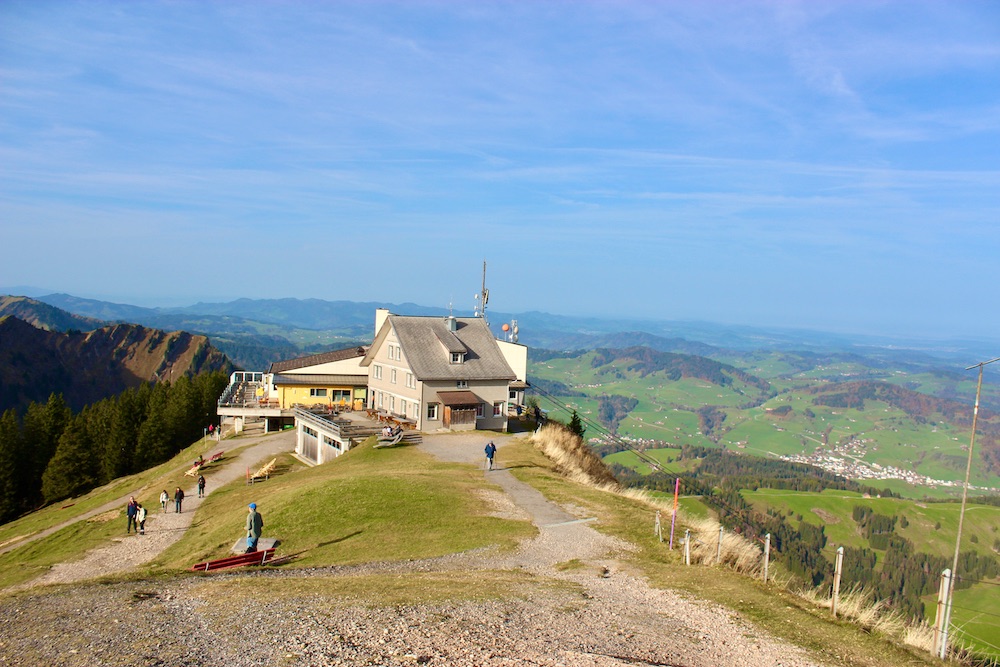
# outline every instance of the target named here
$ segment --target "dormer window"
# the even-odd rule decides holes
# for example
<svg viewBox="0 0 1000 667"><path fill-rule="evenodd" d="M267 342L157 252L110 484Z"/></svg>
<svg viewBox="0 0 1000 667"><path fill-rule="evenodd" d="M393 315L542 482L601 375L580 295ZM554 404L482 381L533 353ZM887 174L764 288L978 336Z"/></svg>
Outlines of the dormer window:
<svg viewBox="0 0 1000 667"><path fill-rule="evenodd" d="M460 364L464 363L465 359L465 353L461 352L451 352L450 358L452 364Z"/></svg>
<svg viewBox="0 0 1000 667"><path fill-rule="evenodd" d="M456 383L456 388L459 389L467 389L468 387L468 381L466 380L458 380Z"/></svg>

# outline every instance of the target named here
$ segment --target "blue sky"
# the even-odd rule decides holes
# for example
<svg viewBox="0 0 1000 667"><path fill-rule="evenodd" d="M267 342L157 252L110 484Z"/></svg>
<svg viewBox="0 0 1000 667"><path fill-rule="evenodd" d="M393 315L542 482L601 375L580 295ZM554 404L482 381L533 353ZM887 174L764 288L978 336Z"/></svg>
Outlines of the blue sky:
<svg viewBox="0 0 1000 667"><path fill-rule="evenodd" d="M993 2L345 2L20 2L0 1L0 288L22 286L143 305L172 305L246 297L287 297L407 302L471 310L485 259L493 310L718 322L879 334L1000 338L996 288L1000 283L1000 4Z"/></svg>

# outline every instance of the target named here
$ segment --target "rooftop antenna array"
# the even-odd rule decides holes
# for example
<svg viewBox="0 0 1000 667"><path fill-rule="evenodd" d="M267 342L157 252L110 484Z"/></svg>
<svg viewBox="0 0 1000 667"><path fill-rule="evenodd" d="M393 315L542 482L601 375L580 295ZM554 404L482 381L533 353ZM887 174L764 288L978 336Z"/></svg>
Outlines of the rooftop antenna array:
<svg viewBox="0 0 1000 667"><path fill-rule="evenodd" d="M484 318L488 326L488 321L486 317L486 308L488 301L489 291L486 287L486 262L484 259L483 266L483 271L482 288L480 294L475 295L476 305L474 311L474 316Z"/></svg>

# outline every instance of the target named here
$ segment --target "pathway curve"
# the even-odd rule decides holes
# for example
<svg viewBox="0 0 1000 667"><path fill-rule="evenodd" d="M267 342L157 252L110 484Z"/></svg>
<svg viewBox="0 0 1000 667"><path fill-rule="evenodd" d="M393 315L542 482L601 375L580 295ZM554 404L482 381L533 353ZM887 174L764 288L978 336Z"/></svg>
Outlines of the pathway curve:
<svg viewBox="0 0 1000 667"><path fill-rule="evenodd" d="M473 433L460 435L425 435L418 447L440 459L451 462L470 463L483 466L485 479L500 486L513 504L531 518L540 535L522 544L515 554L492 559L479 567L521 568L544 577L568 580L582 587L596 621L595 627L614 628L614 633L625 640L618 648L631 659L601 663L596 657L611 658L605 637L599 643L606 648L563 656L571 664L582 664L733 665L819 665L804 650L774 638L745 622L732 611L708 601L694 599L670 590L652 589L644 579L624 570L618 559L633 549L630 545L591 528L594 519L550 502L535 488L516 479L503 464L504 447L514 436ZM495 469L486 471L484 446L492 440L497 447Z"/></svg>
<svg viewBox="0 0 1000 667"><path fill-rule="evenodd" d="M22 588L44 584L76 582L95 577L126 571L152 560L182 537L204 499L197 497L196 478L190 478L189 487L183 488L185 495L181 513L175 513L173 499L168 502L167 512L161 512L159 505L147 507L148 513L145 535L133 534L116 538L110 544L91 550L81 560L57 564L41 576L16 588ZM229 440L222 442L237 448L235 457L227 455L218 467L213 467L206 476L209 482L206 488L206 496L215 489L245 476L247 468L258 466L261 460L294 450L295 444L294 430L244 440ZM37 539L75 522L88 519L101 513L120 509L127 503L128 495L39 534L29 539Z"/></svg>
<svg viewBox="0 0 1000 667"><path fill-rule="evenodd" d="M453 667L619 667L649 665L694 667L809 666L819 664L801 649L774 639L720 606L655 588L623 569L617 561L631 546L593 530L576 508L556 506L531 487L516 480L503 466L508 436L475 433L459 435L425 435L420 448L444 460L483 466L485 442L492 438L498 447L498 469L484 472L483 495L498 516L533 520L540 533L511 554L485 549L433 559L324 568L278 569L96 585L82 584L57 590L0 597L0 648L18 664L58 664L64 667L178 665L209 667L262 667L279 664L295 667L363 665ZM403 605L356 604L328 591L324 581L355 575L381 575L390 589L409 575L480 572L488 582L491 573L515 570L537 575L523 590L479 599L463 594L456 599ZM147 545L152 533L113 544L106 555L87 554L92 568L128 568L125 545ZM254 462L237 459L227 466L233 480L266 455L267 439L243 453ZM157 516L158 532L181 535L183 526L168 530L168 522L190 520L195 504L182 514ZM95 575L84 569L61 571L65 581ZM66 618L78 617L85 608L87 620L66 633ZM128 617L128 629L123 633L122 619Z"/></svg>

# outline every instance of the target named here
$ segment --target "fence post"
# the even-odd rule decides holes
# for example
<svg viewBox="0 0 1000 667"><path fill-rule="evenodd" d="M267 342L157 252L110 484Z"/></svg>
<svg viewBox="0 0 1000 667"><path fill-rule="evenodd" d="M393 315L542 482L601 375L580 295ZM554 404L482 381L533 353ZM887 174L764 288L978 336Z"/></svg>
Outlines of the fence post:
<svg viewBox="0 0 1000 667"><path fill-rule="evenodd" d="M662 544L663 541L662 529L661 520L661 514L660 510L657 510L655 520L655 533Z"/></svg>
<svg viewBox="0 0 1000 667"><path fill-rule="evenodd" d="M716 564L721 564L721 558L722 544L724 528L723 526L720 526L719 531L719 535L717 547L717 557Z"/></svg>
<svg viewBox="0 0 1000 667"><path fill-rule="evenodd" d="M837 550L833 587L832 606L832 613L835 619L836 618L839 599L840 587L841 582L844 553L844 547L840 546Z"/></svg>
<svg viewBox="0 0 1000 667"><path fill-rule="evenodd" d="M769 532L765 537L765 544L763 560L763 579L766 584L769 577L768 569L769 571L769 557L770 549L771 535Z"/></svg>
<svg viewBox="0 0 1000 667"><path fill-rule="evenodd" d="M939 590L934 630L934 643L932 653L940 658L944 658L946 654L947 640L947 628L944 622L945 611L947 603L951 582L951 577L952 573L950 569L945 569L942 573L942 577Z"/></svg>
<svg viewBox="0 0 1000 667"><path fill-rule="evenodd" d="M674 536L679 499L679 492L680 478L677 478L675 484L675 490L674 501L671 525L669 547L672 551L673 546Z"/></svg>
<svg viewBox="0 0 1000 667"><path fill-rule="evenodd" d="M691 538L690 536L691 532L688 528L685 533L685 564L690 566L690 542Z"/></svg>

